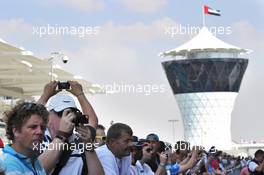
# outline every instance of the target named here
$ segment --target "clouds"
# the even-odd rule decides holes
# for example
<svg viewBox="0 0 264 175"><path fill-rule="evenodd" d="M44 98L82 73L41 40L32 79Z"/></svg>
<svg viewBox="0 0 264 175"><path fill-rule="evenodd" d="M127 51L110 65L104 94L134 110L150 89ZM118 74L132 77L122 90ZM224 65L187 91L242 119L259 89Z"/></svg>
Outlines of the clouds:
<svg viewBox="0 0 264 175"><path fill-rule="evenodd" d="M103 10L106 6L105 2L102 0L95 0L97 1L91 0L64 0L60 2L63 3L66 7L73 8L83 11L99 11ZM54 2L53 0L52 2Z"/></svg>
<svg viewBox="0 0 264 175"><path fill-rule="evenodd" d="M107 39L114 42L120 41L125 42L138 42L143 43L150 42L157 39L162 39L166 38L165 33L165 28L169 25L173 25L178 23L169 18L164 18L162 19L158 19L147 24L140 22L125 25L121 24L117 24L111 21L106 23L102 26L101 27L101 33L98 37L102 39L102 38Z"/></svg>
<svg viewBox="0 0 264 175"><path fill-rule="evenodd" d="M166 0L118 0L125 8L132 12L148 13L152 13L158 11L164 7L168 4L168 1Z"/></svg>
<svg viewBox="0 0 264 175"><path fill-rule="evenodd" d="M158 48L163 48L166 41L175 40L165 35L165 27L172 25L178 25L178 23L169 18L161 18L163 19L158 19L147 24L140 22L125 25L123 24L118 24L111 21L105 23L101 25L99 34L91 38L77 38L69 40L67 46L69 49L65 48L65 51L70 58L74 58L76 66L74 67L67 65L69 70L74 71L78 71L77 74L86 75L88 80L106 82L117 80L124 80L132 82L136 80L144 81L150 79L147 74L147 72L151 73L156 72L155 68L145 67L145 64L151 64L155 63L156 69L160 70L160 64L156 61L158 53L162 51ZM174 38L178 40L183 40L184 37L180 36ZM88 70L86 70L87 66L94 65ZM77 46L77 49L73 50L72 45ZM108 75L108 79L106 80L104 75ZM140 75L141 72L147 75ZM119 69L115 69L117 65ZM111 75L107 73L111 71ZM164 49L171 48L169 47Z"/></svg>
<svg viewBox="0 0 264 175"><path fill-rule="evenodd" d="M48 6L63 6L67 8L72 9L79 11L89 12L94 11L101 11L105 9L106 7L106 2L103 0L57 0L55 1L51 0L48 0L44 1L39 1L39 3Z"/></svg>
<svg viewBox="0 0 264 175"><path fill-rule="evenodd" d="M261 113L261 106L263 99L263 88L264 84L261 80L263 79L263 64L264 62L262 58L264 53L263 49L264 43L264 32L262 28L256 27L249 21L237 21L231 25L232 29L232 35L228 36L227 40L231 43L239 47L254 50L251 54L245 56L249 58L249 63L242 82L239 94L236 101L234 110L232 114L232 131L233 135L239 142L241 138L245 139L250 140L258 139L262 137L262 122L259 117L259 113ZM249 123L254 127L254 132L245 132L245 128L247 128Z"/></svg>
<svg viewBox="0 0 264 175"><path fill-rule="evenodd" d="M237 42L238 40L240 45L246 47L250 49L253 48L258 51L262 51L263 53L264 39L264 31L259 28L257 28L247 21L238 21L232 25L233 32L233 36L232 36Z"/></svg>
<svg viewBox="0 0 264 175"><path fill-rule="evenodd" d="M92 82L101 84L122 83L147 83L166 84L166 93L145 96L141 94L116 94L112 96L95 95L93 98L99 118L105 121L122 121L131 125L138 134L146 134L155 131L168 139L171 131L167 128L171 126L166 119L180 118L178 107L160 63L163 59L157 56L159 52L174 48L184 43L190 39L189 35L176 34L172 37L165 34L168 27L179 28L180 22L173 19L177 19L185 23L196 23L197 19L190 10L196 8L197 3L188 3L188 9L180 4L182 9L169 8L168 5L176 5L179 1L157 0L60 0L55 1L51 0L41 1L30 2L29 8L26 13L19 8L6 16L13 16L14 19L8 19L0 20L0 36L8 42L18 43L40 56L47 57L53 51L63 51L70 59L68 63L64 64L57 60L63 68L72 73L77 74ZM263 76L262 65L264 34L262 29L255 26L254 22L236 21L238 17L233 14L228 20L236 22L232 25L232 35L220 36L225 41L244 48L252 49L259 58L250 60L241 91L235 113L236 119L234 123L241 123L242 116L252 113L256 115L260 113L262 93L263 86L256 86L253 76L259 70L259 77ZM38 26L47 26L48 24L59 27L65 25L79 27L83 25L95 25L100 27L98 34L81 37L77 35L46 35L41 38L33 34L32 28ZM249 100L259 104L259 108L247 112L245 106L252 106L252 103L248 104ZM144 126L148 121L153 121L153 128ZM244 132L243 128L238 130L239 126L235 126L238 135ZM244 14L240 14L239 19L245 18ZM32 13L32 9L42 13ZM22 15L26 18L15 18ZM177 127L177 133L182 133ZM255 96L261 100L254 100ZM253 86L257 89L252 90ZM255 13L254 9L251 14Z"/></svg>
<svg viewBox="0 0 264 175"><path fill-rule="evenodd" d="M1 38L5 39L6 38L9 40L14 40L14 41L18 39L21 40L25 40L31 37L32 35L32 25L26 22L21 18L16 18L18 19L0 20L0 29L1 27L0 34Z"/></svg>
<svg viewBox="0 0 264 175"><path fill-rule="evenodd" d="M115 81L125 81L130 78L132 82L135 77L132 77L136 75L138 71L137 66L137 60L139 56L136 50L127 47L116 43L112 43L112 45L99 45L95 44L95 45L91 44L81 45L79 50L72 52L67 51L63 53L68 55L71 59L68 64L64 66L67 70L80 74L86 78L87 80L99 83L112 83Z"/></svg>
<svg viewBox="0 0 264 175"><path fill-rule="evenodd" d="M123 24L117 23L113 21L106 21L106 22L96 26L76 25L66 25L50 24L47 22L43 21L37 25L29 22L27 22L20 18L16 19L4 20L0 20L0 26L2 26L2 30L0 32L1 36L18 34L19 32L24 34L16 36L16 38L28 37L33 38L50 39L52 38L59 39L76 39L81 43L89 41L97 42L101 42L128 43L144 43L151 42L157 40L171 39L170 36L166 35L166 29L171 26L179 26L179 22L167 17L162 18L154 20L147 23L139 22L141 21L128 24ZM66 32L65 28L71 30L74 26L75 32L79 32L78 28L93 29L93 34L83 34L81 38L79 34L70 34ZM179 35L175 37L178 39L183 36ZM43 33L40 37L40 30ZM39 42L43 42L40 39ZM88 31L91 33L91 30Z"/></svg>
<svg viewBox="0 0 264 175"><path fill-rule="evenodd" d="M46 2L40 2L39 0L39 3L44 4L47 6L56 6L58 5L63 6L67 8L72 9L79 11L87 11L85 12L94 11L101 11L111 7L106 3L106 0L59 0L55 1L49 0L44 1ZM131 12L142 13L153 13L158 11L165 7L168 3L168 0L116 0L114 1L118 4L115 5L121 5Z"/></svg>
<svg viewBox="0 0 264 175"><path fill-rule="evenodd" d="M256 5L259 5L263 7L264 5L264 1L262 0L256 0L254 1L258 4Z"/></svg>

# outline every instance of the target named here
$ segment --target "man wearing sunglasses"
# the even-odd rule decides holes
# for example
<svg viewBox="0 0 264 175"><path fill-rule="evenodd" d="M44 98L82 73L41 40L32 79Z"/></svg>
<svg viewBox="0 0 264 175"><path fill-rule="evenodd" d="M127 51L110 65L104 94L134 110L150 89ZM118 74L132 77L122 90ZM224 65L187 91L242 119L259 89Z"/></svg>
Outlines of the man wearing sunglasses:
<svg viewBox="0 0 264 175"><path fill-rule="evenodd" d="M96 128L96 132L95 143L99 146L97 147L104 145L106 141L105 127L102 125L98 124Z"/></svg>
<svg viewBox="0 0 264 175"><path fill-rule="evenodd" d="M92 107L85 96L81 85L75 81L68 81L70 88L66 90L74 95L79 102L84 115L87 116L89 125L85 125L81 123L75 123L78 109L72 97L68 95L54 95L62 90L57 90L58 82L52 81L46 85L38 103L45 104L50 99L48 107L49 111L50 111L48 125L45 134L45 140L44 144L49 147L38 157L45 169L49 174L74 175L91 174L102 175L104 174L102 166L93 148L93 134L95 135L94 129L97 125L98 121L97 117ZM69 144L76 147L69 147L65 150L63 146ZM81 143L84 149L78 148ZM48 149L50 148L56 148L54 149Z"/></svg>
<svg viewBox="0 0 264 175"><path fill-rule="evenodd" d="M160 142L158 135L153 133L147 135L146 140L149 144L153 151L151 159L150 159L146 162L151 168L153 172L156 172L158 168L160 160L159 159L158 151L160 147L159 140Z"/></svg>
<svg viewBox="0 0 264 175"><path fill-rule="evenodd" d="M46 175L45 171L38 159L39 152L37 148L42 142L48 118L48 112L44 106L40 104L36 104L27 102L17 103L17 105L9 111L5 112L4 120L6 124L6 133L7 137L11 142L11 144L8 144L4 147L2 156L5 168L5 174L31 174Z"/></svg>
<svg viewBox="0 0 264 175"><path fill-rule="evenodd" d="M158 167L156 171L157 172L153 172L150 166L147 164L145 163L151 159L153 153L153 149L149 143L145 142L142 147L142 157L139 161L138 159L137 161L134 168L136 171L131 172L131 175L136 175L140 174L145 175L165 175L166 173L165 168L167 161L168 157L167 156L164 152L160 153L159 156L160 162Z"/></svg>

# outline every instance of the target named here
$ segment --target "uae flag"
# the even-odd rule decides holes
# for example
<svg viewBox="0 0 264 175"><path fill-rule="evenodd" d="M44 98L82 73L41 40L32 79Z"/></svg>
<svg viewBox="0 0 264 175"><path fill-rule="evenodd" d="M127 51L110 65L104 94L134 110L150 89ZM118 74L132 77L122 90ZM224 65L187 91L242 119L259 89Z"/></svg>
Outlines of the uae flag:
<svg viewBox="0 0 264 175"><path fill-rule="evenodd" d="M221 15L220 12L220 10L216 10L209 7L205 5L204 6L204 13L207 14L219 16Z"/></svg>

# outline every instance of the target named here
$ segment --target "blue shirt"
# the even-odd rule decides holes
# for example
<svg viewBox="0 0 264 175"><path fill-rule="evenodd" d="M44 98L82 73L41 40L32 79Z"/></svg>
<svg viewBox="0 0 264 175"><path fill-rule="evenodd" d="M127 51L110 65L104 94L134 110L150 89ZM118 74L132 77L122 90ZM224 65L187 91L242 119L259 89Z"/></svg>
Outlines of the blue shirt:
<svg viewBox="0 0 264 175"><path fill-rule="evenodd" d="M5 173L10 175L14 174L19 175L46 175L46 173L39 160L35 160L34 163L34 168L33 166L31 162L32 162L32 159L25 156L15 151L10 145L6 145L3 150L3 158L6 170L5 169Z"/></svg>
<svg viewBox="0 0 264 175"><path fill-rule="evenodd" d="M165 168L167 172L167 174L174 175L175 175L179 174L180 170L180 165L177 163L173 164L167 164Z"/></svg>

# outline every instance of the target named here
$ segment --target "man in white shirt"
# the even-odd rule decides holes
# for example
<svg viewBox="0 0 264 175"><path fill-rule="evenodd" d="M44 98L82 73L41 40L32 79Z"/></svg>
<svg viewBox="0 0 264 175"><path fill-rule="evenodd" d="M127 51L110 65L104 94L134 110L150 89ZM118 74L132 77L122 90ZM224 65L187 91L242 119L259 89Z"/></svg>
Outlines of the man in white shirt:
<svg viewBox="0 0 264 175"><path fill-rule="evenodd" d="M89 125L78 122L77 117L77 113L78 109L73 98L71 96L58 94L63 89L57 89L59 82L53 81L45 85L43 92L38 102L45 105L50 98L48 107L49 111L49 119L47 128L45 132L44 143L48 147L39 157L40 160L47 174L76 175L89 174L104 175L102 166L93 148L93 138L92 127L96 127L98 123L98 119L93 108L84 94L81 84L75 81L68 81L69 89L65 89L76 97L82 109L82 113L87 117ZM76 133L72 133L75 129Z"/></svg>
<svg viewBox="0 0 264 175"><path fill-rule="evenodd" d="M153 150L150 144L147 143L143 145L142 151L143 155L141 159L142 160L137 160L135 167L137 171L137 173L135 174L130 173L133 175L138 175L138 174L143 175L161 175L166 174L165 170L165 166L167 162L167 156L164 152L160 153L159 152L160 164L158 166L158 170L157 168L156 172L153 172L149 165L144 162L146 162L151 159L151 156L153 152Z"/></svg>
<svg viewBox="0 0 264 175"><path fill-rule="evenodd" d="M264 156L264 151L260 149L256 151L254 156L255 156L253 160L249 162L248 167L248 169L251 174L262 175L264 174L264 160L263 162Z"/></svg>
<svg viewBox="0 0 264 175"><path fill-rule="evenodd" d="M128 175L130 174L130 170L131 160L130 152L132 145L132 139L133 131L128 125L120 123L114 123L109 129L107 133L106 144L100 147L95 150L100 161L103 167L105 174L106 175Z"/></svg>

